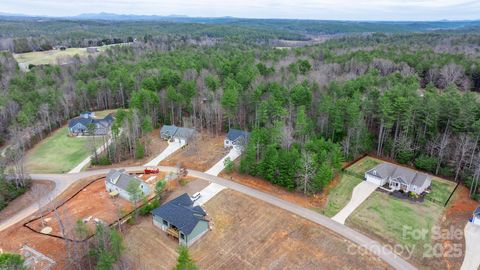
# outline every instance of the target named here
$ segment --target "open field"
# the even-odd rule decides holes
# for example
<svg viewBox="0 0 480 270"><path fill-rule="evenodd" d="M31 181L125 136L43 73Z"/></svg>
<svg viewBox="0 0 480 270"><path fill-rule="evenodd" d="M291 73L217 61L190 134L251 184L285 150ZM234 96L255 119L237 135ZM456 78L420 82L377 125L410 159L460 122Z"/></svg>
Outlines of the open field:
<svg viewBox="0 0 480 270"><path fill-rule="evenodd" d="M201 171L205 171L214 165L230 151L224 148L224 138L223 134L219 136L208 134L199 134L196 140L190 143L184 148L177 151L162 161L159 165L176 166L181 163L187 168Z"/></svg>
<svg viewBox="0 0 480 270"><path fill-rule="evenodd" d="M388 269L388 265L368 254L364 255L348 255L347 248L350 243L346 240L317 225L258 200L231 190L224 190L208 202L205 206L207 212L212 220L213 230L209 232L190 247L190 253L200 269L375 269ZM176 248L176 241L168 237L153 225L150 218L142 221L140 225L130 228L126 238L139 244L128 248L127 255L140 265L134 265L139 269L170 269L174 266L177 255ZM141 257L141 260L135 259Z"/></svg>
<svg viewBox="0 0 480 270"><path fill-rule="evenodd" d="M90 149L88 139L90 138L82 137L68 137L68 127L62 127L54 132L31 149L26 154L26 160L25 165L28 172L37 173L64 173L69 171L90 155L92 151ZM103 140L97 136L99 143Z"/></svg>

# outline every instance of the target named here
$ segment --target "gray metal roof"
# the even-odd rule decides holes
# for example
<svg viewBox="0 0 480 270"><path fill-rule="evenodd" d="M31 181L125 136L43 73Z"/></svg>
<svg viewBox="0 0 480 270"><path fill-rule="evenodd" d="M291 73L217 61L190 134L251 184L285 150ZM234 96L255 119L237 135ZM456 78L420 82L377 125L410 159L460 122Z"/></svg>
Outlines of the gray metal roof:
<svg viewBox="0 0 480 270"><path fill-rule="evenodd" d="M394 180L404 184L417 186L419 187L423 185L430 177L429 175L422 173L400 166L388 163L382 163L367 171L367 175L368 174L385 179L384 178L390 177Z"/></svg>
<svg viewBox="0 0 480 270"><path fill-rule="evenodd" d="M106 177L106 181L122 189L123 190L127 191L128 184L133 181L138 183L139 185L143 183L144 182L134 176L130 175L123 169L119 170L113 169L111 170L110 170Z"/></svg>
<svg viewBox="0 0 480 270"><path fill-rule="evenodd" d="M187 235L191 233L199 221L205 221L209 222L205 219L206 214L204 210L199 206L193 206L193 202L188 194L184 193L178 197L153 210L152 213L153 215L158 216L176 227L182 232Z"/></svg>

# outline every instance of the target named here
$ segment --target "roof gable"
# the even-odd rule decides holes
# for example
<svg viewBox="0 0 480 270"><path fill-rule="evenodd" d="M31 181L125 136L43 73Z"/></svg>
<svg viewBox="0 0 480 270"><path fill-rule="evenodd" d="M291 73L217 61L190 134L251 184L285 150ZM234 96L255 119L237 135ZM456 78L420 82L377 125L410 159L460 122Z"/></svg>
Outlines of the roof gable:
<svg viewBox="0 0 480 270"><path fill-rule="evenodd" d="M236 129L229 129L229 132L227 133L227 137L230 141L234 141L240 138L248 139L249 135L249 132Z"/></svg>
<svg viewBox="0 0 480 270"><path fill-rule="evenodd" d="M107 174L106 179L106 181L122 189L123 190L127 191L128 184L133 181L138 183L139 185L143 183L144 182L134 176L130 175L123 170L117 170L113 169Z"/></svg>
<svg viewBox="0 0 480 270"><path fill-rule="evenodd" d="M423 186L423 184L431 177L426 174L422 173L403 167L388 163L381 163L365 173L384 179L390 177L394 181L404 184L409 185L413 185L419 187Z"/></svg>
<svg viewBox="0 0 480 270"><path fill-rule="evenodd" d="M201 221L205 221L209 222L205 219L206 214L204 210L199 206L193 206L193 202L188 194L184 193L178 197L153 210L152 214L166 220L187 235L191 233L197 224Z"/></svg>

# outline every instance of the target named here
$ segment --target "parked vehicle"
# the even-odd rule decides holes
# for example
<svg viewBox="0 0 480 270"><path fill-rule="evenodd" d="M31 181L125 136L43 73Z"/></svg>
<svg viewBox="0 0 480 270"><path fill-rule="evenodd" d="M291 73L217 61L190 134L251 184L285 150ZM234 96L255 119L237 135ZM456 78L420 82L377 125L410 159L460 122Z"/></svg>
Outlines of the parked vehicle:
<svg viewBox="0 0 480 270"><path fill-rule="evenodd" d="M155 174L159 173L159 169L157 168L152 167L148 167L144 169L144 173L147 174Z"/></svg>

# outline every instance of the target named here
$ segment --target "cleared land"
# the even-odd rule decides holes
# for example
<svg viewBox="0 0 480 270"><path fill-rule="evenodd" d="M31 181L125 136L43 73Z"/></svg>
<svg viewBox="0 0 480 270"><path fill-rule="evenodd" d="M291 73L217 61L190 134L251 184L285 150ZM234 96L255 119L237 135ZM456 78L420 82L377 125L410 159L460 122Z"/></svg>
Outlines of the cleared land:
<svg viewBox="0 0 480 270"><path fill-rule="evenodd" d="M173 166L177 166L179 163L188 168L201 171L205 171L214 165L230 151L224 148L224 135L217 136L209 134L199 134L195 140L191 142L184 148L177 151L162 161L159 165Z"/></svg>
<svg viewBox="0 0 480 270"><path fill-rule="evenodd" d="M62 127L53 133L30 150L27 152L25 165L28 172L37 173L64 173L69 171L90 155L92 151L88 141L89 138L83 137L68 137L68 127ZM102 141L102 139L98 138L98 142Z"/></svg>
<svg viewBox="0 0 480 270"><path fill-rule="evenodd" d="M91 235L93 234L95 227L94 219L96 218L108 224L112 223L120 217L134 209L133 205L128 201L121 198L116 198L112 199L106 191L104 179L101 179L94 182L82 190L70 200L58 208L57 212L62 221L67 228L65 233L67 238L71 239L84 240L78 238L75 234L73 224L79 220L91 217L90 221L86 223ZM58 219L53 211L40 219L29 223L30 227L39 232L46 226L51 227L53 231L49 234L63 237Z"/></svg>
<svg viewBox="0 0 480 270"><path fill-rule="evenodd" d="M231 190L224 190L204 205L212 221L213 229L189 248L191 255L201 269L389 269L388 265L368 254L356 255L348 254L348 247L351 243L317 225L258 200ZM161 231L152 225L151 219L146 219L139 225L131 228L126 237L139 244L128 248L130 258L142 257L141 261L132 259L140 264L134 266L143 269L171 269L175 262L177 256L176 249L176 241L168 237Z"/></svg>

